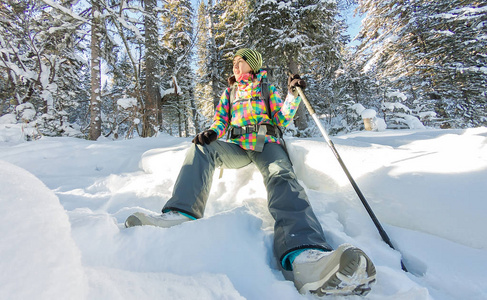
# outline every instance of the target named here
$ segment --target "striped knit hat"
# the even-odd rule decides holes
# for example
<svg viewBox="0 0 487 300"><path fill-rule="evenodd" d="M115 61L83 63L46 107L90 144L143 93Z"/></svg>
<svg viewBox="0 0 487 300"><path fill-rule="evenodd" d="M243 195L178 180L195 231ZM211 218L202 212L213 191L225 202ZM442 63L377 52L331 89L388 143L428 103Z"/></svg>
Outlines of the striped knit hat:
<svg viewBox="0 0 487 300"><path fill-rule="evenodd" d="M258 52L254 50L246 48L243 48L238 50L234 56L234 57L239 56L243 58L249 65L254 72L257 73L262 66L262 55Z"/></svg>

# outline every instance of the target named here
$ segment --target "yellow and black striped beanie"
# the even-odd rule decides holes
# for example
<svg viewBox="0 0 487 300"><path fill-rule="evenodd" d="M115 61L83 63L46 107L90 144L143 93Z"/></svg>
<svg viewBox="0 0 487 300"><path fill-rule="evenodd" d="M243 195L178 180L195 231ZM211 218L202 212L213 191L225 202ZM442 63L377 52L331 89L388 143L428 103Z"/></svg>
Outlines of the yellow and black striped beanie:
<svg viewBox="0 0 487 300"><path fill-rule="evenodd" d="M256 74L260 69L261 68L263 63L262 59L262 55L258 52L254 50L246 48L243 48L238 50L234 56L234 57L239 56L243 58L249 65Z"/></svg>

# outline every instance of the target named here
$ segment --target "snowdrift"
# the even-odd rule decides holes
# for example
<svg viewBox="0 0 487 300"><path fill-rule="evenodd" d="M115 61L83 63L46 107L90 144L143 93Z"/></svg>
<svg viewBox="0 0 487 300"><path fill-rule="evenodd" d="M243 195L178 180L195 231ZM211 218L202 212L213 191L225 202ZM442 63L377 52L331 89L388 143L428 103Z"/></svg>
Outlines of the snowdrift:
<svg viewBox="0 0 487 300"><path fill-rule="evenodd" d="M136 211L158 213L169 197L190 140L162 135L156 138L117 141L101 140L94 142L69 138L43 138L37 141L25 142L0 130L0 187L1 219L0 268L5 271L0 276L0 299L307 299L315 299L314 295L300 295L279 270L272 251L273 221L267 210L266 193L259 171L253 165L237 170L225 170L222 179L216 173L204 218L168 229L151 227L123 228L125 217ZM287 144L296 172L306 191L331 245L351 243L362 248L376 264L378 282L366 299L487 299L487 228L485 195L487 191L487 128L465 130L416 130L373 132L359 132L333 138L335 145L374 211L400 252L392 250L383 242L325 142L321 138L305 139L287 138ZM411 272L406 274L400 267L401 255Z"/></svg>
<svg viewBox="0 0 487 300"><path fill-rule="evenodd" d="M34 176L26 171L7 162L0 161L0 208L0 225L1 239L0 250L1 254L0 265L0 299L62 299L68 297L72 299L85 299L87 288L86 280L81 261L81 254L72 238L69 220L56 195Z"/></svg>

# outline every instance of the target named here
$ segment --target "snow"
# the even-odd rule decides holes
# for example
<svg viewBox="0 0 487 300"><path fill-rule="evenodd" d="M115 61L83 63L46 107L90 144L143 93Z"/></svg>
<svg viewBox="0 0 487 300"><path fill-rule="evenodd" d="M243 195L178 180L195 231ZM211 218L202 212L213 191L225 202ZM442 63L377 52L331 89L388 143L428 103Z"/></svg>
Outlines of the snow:
<svg viewBox="0 0 487 300"><path fill-rule="evenodd" d="M225 170L222 179L215 175L205 218L167 229L148 226L125 229L123 223L127 216L136 211L158 213L169 197L187 148L191 145L191 138L177 138L162 134L155 138L112 141L108 139L93 141L65 137L45 138L30 142L23 141L18 129L3 124L0 128L0 211L2 239L0 246L0 269L5 270L0 277L0 299L64 299L66 294L73 299L317 299L311 295L300 295L279 270L272 251L273 221L267 209L266 194L261 175L253 165L237 170ZM335 247L343 243L351 243L361 248L372 258L377 268L377 283L367 297L344 297L335 299L435 299L442 300L465 299L487 299L487 227L485 195L487 191L487 127L463 130L436 130L431 129L368 131L356 132L332 138L342 158L399 252L392 249L383 242L332 153L322 138L287 138L288 149L297 175L304 187L331 245ZM401 253L410 273L402 272L400 265Z"/></svg>
<svg viewBox="0 0 487 300"><path fill-rule="evenodd" d="M59 4L54 1L50 0L43 0L44 3L54 8L58 9L64 13L84 23L89 23L89 20L86 19L77 14L70 9L67 8Z"/></svg>
<svg viewBox="0 0 487 300"><path fill-rule="evenodd" d="M406 101L407 100L407 96L404 93L400 92L390 92L386 93L386 95L388 98L397 97L401 99L402 101Z"/></svg>
<svg viewBox="0 0 487 300"><path fill-rule="evenodd" d="M436 112L432 111L427 111L423 112L419 112L418 115L421 119L430 118L430 117L433 118L437 116Z"/></svg>
<svg viewBox="0 0 487 300"><path fill-rule="evenodd" d="M364 109L361 113L361 115L363 119L372 118L376 117L376 113L377 114L375 110L371 109Z"/></svg>
<svg viewBox="0 0 487 300"><path fill-rule="evenodd" d="M7 114L0 117L0 124L15 124L17 121L15 114ZM0 136L1 138L1 134Z"/></svg>
<svg viewBox="0 0 487 300"><path fill-rule="evenodd" d="M130 97L132 98L124 98L117 100L117 105L125 109L128 109L137 106L137 100L138 99Z"/></svg>
<svg viewBox="0 0 487 300"><path fill-rule="evenodd" d="M351 108L356 111L357 114L359 115L363 114L361 113L366 110L364 106L362 104L358 103L357 103L353 105L352 104Z"/></svg>
<svg viewBox="0 0 487 300"><path fill-rule="evenodd" d="M81 261L81 254L72 237L68 217L54 192L49 189L36 177L23 169L4 161L0 161L0 187L1 192L0 203L2 209L0 211L2 239L1 254L2 258L0 262L2 270L0 277L0 299L62 299L67 294L73 299L84 299L87 286Z"/></svg>
<svg viewBox="0 0 487 300"><path fill-rule="evenodd" d="M375 128L379 131L385 131L387 129L387 125L384 119L382 118L375 118L375 123L374 121Z"/></svg>
<svg viewBox="0 0 487 300"><path fill-rule="evenodd" d="M396 119L401 121L407 124L410 129L425 129L425 127L417 117L403 113L396 113L397 118Z"/></svg>
<svg viewBox="0 0 487 300"><path fill-rule="evenodd" d="M449 30L439 30L441 31L435 30L431 30L432 33L436 33L442 35L451 36L455 34L455 33Z"/></svg>
<svg viewBox="0 0 487 300"><path fill-rule="evenodd" d="M402 110L406 112L410 112L411 111L408 107L401 103L397 102L391 103L393 102L383 102L382 105L382 109L386 109L391 111L398 110Z"/></svg>
<svg viewBox="0 0 487 300"><path fill-rule="evenodd" d="M15 109L16 111L19 115L22 120L27 122L33 120L36 114L36 112L34 106L30 103L25 103L18 105ZM11 122L11 124L15 124L17 122L13 121L15 122ZM12 119L10 116L9 119Z"/></svg>

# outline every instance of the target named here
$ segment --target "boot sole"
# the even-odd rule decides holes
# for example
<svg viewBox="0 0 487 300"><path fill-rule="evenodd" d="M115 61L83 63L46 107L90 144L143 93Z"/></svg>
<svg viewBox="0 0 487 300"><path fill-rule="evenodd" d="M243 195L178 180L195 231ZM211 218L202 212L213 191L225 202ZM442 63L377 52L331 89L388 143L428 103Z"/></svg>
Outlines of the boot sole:
<svg viewBox="0 0 487 300"><path fill-rule="evenodd" d="M329 274L318 281L306 284L299 289L300 293L304 294L309 291L309 292L318 296L333 295L347 296L348 295L358 295L365 296L371 289L371 285L376 281L376 271L374 265L363 251L357 248L348 246L343 249L337 249L337 251L342 250L339 263L331 270L326 272Z"/></svg>
<svg viewBox="0 0 487 300"><path fill-rule="evenodd" d="M327 280L323 284L320 288L310 291L310 292L319 296L332 295L341 295L339 296L356 295L365 296L370 292L371 286L376 280L376 271L374 266L366 254L361 250L357 248L350 248L345 250L340 259L340 265L337 271Z"/></svg>

